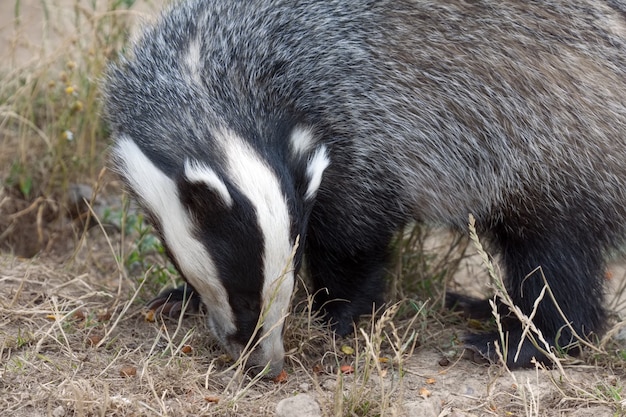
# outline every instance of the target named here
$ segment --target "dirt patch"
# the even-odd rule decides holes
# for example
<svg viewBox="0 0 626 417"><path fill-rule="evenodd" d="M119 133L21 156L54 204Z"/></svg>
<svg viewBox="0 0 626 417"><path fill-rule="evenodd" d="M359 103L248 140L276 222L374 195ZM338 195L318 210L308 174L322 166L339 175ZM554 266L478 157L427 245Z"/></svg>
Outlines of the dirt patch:
<svg viewBox="0 0 626 417"><path fill-rule="evenodd" d="M30 260L4 255L0 257L0 324L0 356L3 366L0 370L0 407L6 415L273 415L280 400L305 392L318 402L322 415L477 416L489 415L594 416L618 416L621 390L626 381L623 370L612 362L586 360L565 365L566 374L543 369L508 372L501 367L476 364L466 358L459 340L468 323L432 308L416 315L405 308L420 304L419 300L406 300L392 317L383 318L376 325L362 320L358 337L333 340L329 332L311 320L302 294L286 327L287 380L279 384L266 380L250 381L217 346L200 314L181 321L147 321L143 305L159 288L152 283L142 284L141 277L128 277L118 266L115 255L125 252L119 233L104 233L96 227L78 242L74 257L57 258L43 254Z"/></svg>

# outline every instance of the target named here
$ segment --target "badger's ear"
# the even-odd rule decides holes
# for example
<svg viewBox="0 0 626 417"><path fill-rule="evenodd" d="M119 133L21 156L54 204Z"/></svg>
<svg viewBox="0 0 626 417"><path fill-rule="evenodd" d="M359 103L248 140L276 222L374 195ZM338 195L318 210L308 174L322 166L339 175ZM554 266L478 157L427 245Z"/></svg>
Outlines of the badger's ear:
<svg viewBox="0 0 626 417"><path fill-rule="evenodd" d="M322 177L324 172L330 163L326 145L316 143L315 135L312 129L302 126L296 126L291 132L289 140L291 158L295 166L295 172L300 172L299 187L303 192L303 197L307 200L311 200L315 197L321 183Z"/></svg>
<svg viewBox="0 0 626 417"><path fill-rule="evenodd" d="M306 200L310 200L315 197L320 186L324 172L330 163L330 159L328 155L327 148L325 145L320 145L309 157L307 161L306 172L307 187L304 196Z"/></svg>
<svg viewBox="0 0 626 417"><path fill-rule="evenodd" d="M186 160L184 164L184 170L178 181L178 187L182 203L197 213L201 213L212 212L217 209L230 209L233 205L233 200L224 181L218 175L215 171L205 164L200 162Z"/></svg>

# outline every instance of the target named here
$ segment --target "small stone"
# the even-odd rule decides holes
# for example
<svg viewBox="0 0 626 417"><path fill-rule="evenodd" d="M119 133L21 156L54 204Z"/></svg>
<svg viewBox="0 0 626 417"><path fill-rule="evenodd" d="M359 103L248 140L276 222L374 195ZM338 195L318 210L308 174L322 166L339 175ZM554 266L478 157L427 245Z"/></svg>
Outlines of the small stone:
<svg viewBox="0 0 626 417"><path fill-rule="evenodd" d="M63 406L57 406L52 412L52 416L55 417L61 417L65 416L65 410Z"/></svg>
<svg viewBox="0 0 626 417"><path fill-rule="evenodd" d="M463 395L470 396L476 395L475 394L475 389L472 387L468 385L466 385L465 387L464 385Z"/></svg>
<svg viewBox="0 0 626 417"><path fill-rule="evenodd" d="M307 383L301 383L299 386L299 391L302 392L308 392L310 388L310 385Z"/></svg>
<svg viewBox="0 0 626 417"><path fill-rule="evenodd" d="M276 411L276 417L321 417L322 415L321 408L315 399L311 395L302 393L282 400L277 404Z"/></svg>
<svg viewBox="0 0 626 417"><path fill-rule="evenodd" d="M321 384L324 389L328 391L334 392L337 386L337 382L336 379L327 379Z"/></svg>
<svg viewBox="0 0 626 417"><path fill-rule="evenodd" d="M440 415L441 411L441 406L438 399L427 399L423 401L413 401L405 403L403 408L406 416L436 417Z"/></svg>
<svg viewBox="0 0 626 417"><path fill-rule="evenodd" d="M580 408L574 411L570 415L573 417L610 417L616 415L613 410L607 407L603 406L593 406L595 407L584 408Z"/></svg>

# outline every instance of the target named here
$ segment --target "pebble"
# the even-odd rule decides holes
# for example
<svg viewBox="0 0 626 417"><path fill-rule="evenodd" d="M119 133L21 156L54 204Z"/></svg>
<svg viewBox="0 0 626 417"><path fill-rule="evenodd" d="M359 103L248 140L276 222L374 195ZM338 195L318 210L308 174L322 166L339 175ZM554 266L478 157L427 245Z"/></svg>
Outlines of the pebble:
<svg viewBox="0 0 626 417"><path fill-rule="evenodd" d="M576 417L611 417L616 415L613 410L607 407L603 406L596 406L594 407L584 408L580 408L572 412L569 416Z"/></svg>
<svg viewBox="0 0 626 417"><path fill-rule="evenodd" d="M65 411L64 407L60 406L57 406L52 412L52 416L55 417L61 417L65 416Z"/></svg>
<svg viewBox="0 0 626 417"><path fill-rule="evenodd" d="M322 415L321 408L315 398L308 394L303 393L281 400L276 407L276 417L321 417Z"/></svg>
<svg viewBox="0 0 626 417"><path fill-rule="evenodd" d="M405 403L403 407L405 416L435 417L439 416L442 410L441 403L439 399L433 398L423 400L419 401L412 401Z"/></svg>
<svg viewBox="0 0 626 417"><path fill-rule="evenodd" d="M326 380L322 382L322 386L325 390L333 392L335 391L337 387L337 383L336 379L326 379Z"/></svg>

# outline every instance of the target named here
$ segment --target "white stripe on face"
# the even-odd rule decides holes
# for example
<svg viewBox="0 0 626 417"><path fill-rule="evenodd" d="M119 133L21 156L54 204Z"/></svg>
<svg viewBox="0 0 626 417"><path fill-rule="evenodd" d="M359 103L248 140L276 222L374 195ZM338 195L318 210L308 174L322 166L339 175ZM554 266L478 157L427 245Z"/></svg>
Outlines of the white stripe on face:
<svg viewBox="0 0 626 417"><path fill-rule="evenodd" d="M201 296L204 303L216 307L211 311L220 315L219 320L223 325L225 332L236 332L232 311L228 302L227 292L219 280L214 262L204 246L193 234L194 226L185 208L181 203L175 182L154 165L152 161L143 153L133 140L126 136L121 136L113 149L113 158L121 164L118 168L143 205L156 217L164 239L171 253L185 277ZM195 177L198 171L193 169L186 174Z"/></svg>
<svg viewBox="0 0 626 417"><path fill-rule="evenodd" d="M233 207L233 201L224 182L223 182L213 170L203 163L197 161L193 161L186 160L184 165L185 177L191 182L204 183L209 188L216 192L219 197L223 200L224 204L228 207Z"/></svg>
<svg viewBox="0 0 626 417"><path fill-rule="evenodd" d="M284 354L282 338L283 319L287 314L294 284L293 267L290 257L292 248L290 229L291 223L286 199L282 191L279 179L255 150L232 131L222 130L215 134L216 139L220 142L227 156L228 178L252 204L256 210L257 222L264 239L263 257L264 275L262 298L265 311L263 329L270 333L263 334L259 347L262 353L262 361L281 364Z"/></svg>

